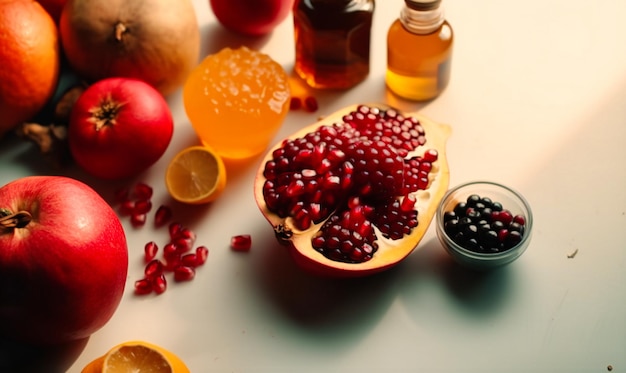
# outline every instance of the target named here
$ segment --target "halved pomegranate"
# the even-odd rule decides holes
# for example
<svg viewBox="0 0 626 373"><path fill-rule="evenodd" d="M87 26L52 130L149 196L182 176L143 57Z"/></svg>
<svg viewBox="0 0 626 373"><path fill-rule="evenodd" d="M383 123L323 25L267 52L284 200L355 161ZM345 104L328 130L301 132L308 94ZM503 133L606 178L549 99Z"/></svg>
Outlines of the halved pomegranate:
<svg viewBox="0 0 626 373"><path fill-rule="evenodd" d="M263 159L256 176L254 194L259 208L274 229L279 241L287 245L296 263L306 270L318 275L337 277L353 277L369 275L390 268L408 256L416 247L425 233L448 186L449 172L445 151L445 145L451 131L449 126L436 123L416 113L406 115L388 106L378 104L374 105L356 105L345 108L299 131L273 147Z"/></svg>

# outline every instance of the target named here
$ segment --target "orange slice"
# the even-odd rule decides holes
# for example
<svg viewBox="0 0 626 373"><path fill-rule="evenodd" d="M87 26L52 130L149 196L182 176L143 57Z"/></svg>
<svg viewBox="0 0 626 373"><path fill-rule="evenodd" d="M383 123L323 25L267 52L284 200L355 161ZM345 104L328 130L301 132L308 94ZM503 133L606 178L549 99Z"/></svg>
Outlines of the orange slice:
<svg viewBox="0 0 626 373"><path fill-rule="evenodd" d="M168 191L173 198L180 202L190 204L201 204L210 202L216 199L221 193L225 187L226 183L226 170L222 158L210 148L203 146L191 146L180 151L170 162L166 171L165 180Z"/></svg>
<svg viewBox="0 0 626 373"><path fill-rule="evenodd" d="M171 352L159 346L147 342L139 341L128 341L120 344L112 348L104 355L96 359L87 365L82 371L82 373L125 373L129 372L140 373L189 373L190 371L183 361L177 356Z"/></svg>

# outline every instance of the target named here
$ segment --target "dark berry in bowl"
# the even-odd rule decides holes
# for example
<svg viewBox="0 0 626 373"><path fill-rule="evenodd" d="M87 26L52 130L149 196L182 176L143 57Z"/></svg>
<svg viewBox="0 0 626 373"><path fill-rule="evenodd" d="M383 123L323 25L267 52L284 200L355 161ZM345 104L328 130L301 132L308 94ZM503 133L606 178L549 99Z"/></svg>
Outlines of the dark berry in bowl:
<svg viewBox="0 0 626 373"><path fill-rule="evenodd" d="M446 250L456 261L465 266L475 269L486 269L498 267L510 263L516 259L525 251L529 244L532 231L532 213L529 205L522 195L510 188L500 184L486 181L476 181L457 186L447 192L437 210L437 236Z"/></svg>

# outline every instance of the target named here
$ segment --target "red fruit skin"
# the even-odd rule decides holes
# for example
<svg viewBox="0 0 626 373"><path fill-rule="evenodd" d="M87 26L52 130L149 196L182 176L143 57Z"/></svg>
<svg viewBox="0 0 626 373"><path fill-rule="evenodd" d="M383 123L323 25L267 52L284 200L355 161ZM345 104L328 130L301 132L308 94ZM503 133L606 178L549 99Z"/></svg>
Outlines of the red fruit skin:
<svg viewBox="0 0 626 373"><path fill-rule="evenodd" d="M249 36L261 36L269 33L286 18L293 6L294 0L210 0L210 5L213 12L219 22L226 28L237 33Z"/></svg>
<svg viewBox="0 0 626 373"><path fill-rule="evenodd" d="M171 141L174 126L171 112L165 99L155 88L140 80L119 77L103 79L89 86L78 99L71 112L68 134L68 142L72 156L78 165L92 175L102 179L113 180L130 178L152 166L165 152ZM108 102L112 102L120 105L113 121L99 127L96 123L96 114L93 112Z"/></svg>
<svg viewBox="0 0 626 373"><path fill-rule="evenodd" d="M57 25L59 22L61 13L64 6L67 0L37 0L42 6L52 17Z"/></svg>
<svg viewBox="0 0 626 373"><path fill-rule="evenodd" d="M15 180L0 188L0 208L12 211L28 211L32 216L32 221L23 228L0 228L0 335L33 344L56 344L86 338L106 324L114 314L122 298L128 270L128 253L126 237L119 219L109 205L91 188L79 181L70 178L57 176L31 176Z"/></svg>

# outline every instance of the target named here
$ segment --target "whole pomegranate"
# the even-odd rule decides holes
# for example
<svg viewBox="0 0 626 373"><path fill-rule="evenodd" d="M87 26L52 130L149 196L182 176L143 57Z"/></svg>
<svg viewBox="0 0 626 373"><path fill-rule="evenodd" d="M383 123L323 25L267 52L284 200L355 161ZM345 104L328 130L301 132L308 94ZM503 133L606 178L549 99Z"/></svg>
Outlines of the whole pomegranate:
<svg viewBox="0 0 626 373"><path fill-rule="evenodd" d="M55 344L86 338L106 324L117 309L124 291L128 264L127 242L122 226L114 211L93 189L81 182L71 178L56 176L29 176L12 181L0 188L0 335L35 344Z"/></svg>
<svg viewBox="0 0 626 373"><path fill-rule="evenodd" d="M413 251L426 231L448 186L449 172L445 155L445 144L450 133L449 126L438 124L416 114L405 115L390 107L359 105L346 108L294 134L271 149L258 170L255 183L255 198L261 211L274 228L277 238L288 246L297 264L318 275L337 277L354 277L372 274L394 266Z"/></svg>
<svg viewBox="0 0 626 373"><path fill-rule="evenodd" d="M220 23L226 28L237 33L250 36L260 36L269 33L286 18L293 6L294 0L210 0L210 5L215 16Z"/></svg>
<svg viewBox="0 0 626 373"><path fill-rule="evenodd" d="M180 87L191 70L198 62L200 43L199 28L194 8L190 0L162 0L140 1L112 0L68 0L62 12L59 27L64 52L71 67L80 75L91 82L114 76L136 78L151 84L164 95L168 95Z"/></svg>
<svg viewBox="0 0 626 373"><path fill-rule="evenodd" d="M107 78L99 81L88 87L80 96L72 108L68 133L68 142L72 156L76 163L90 174L103 179L121 179L134 176L151 166L163 155L171 140L174 126L171 112L164 98L151 86L140 80L125 78Z"/></svg>

